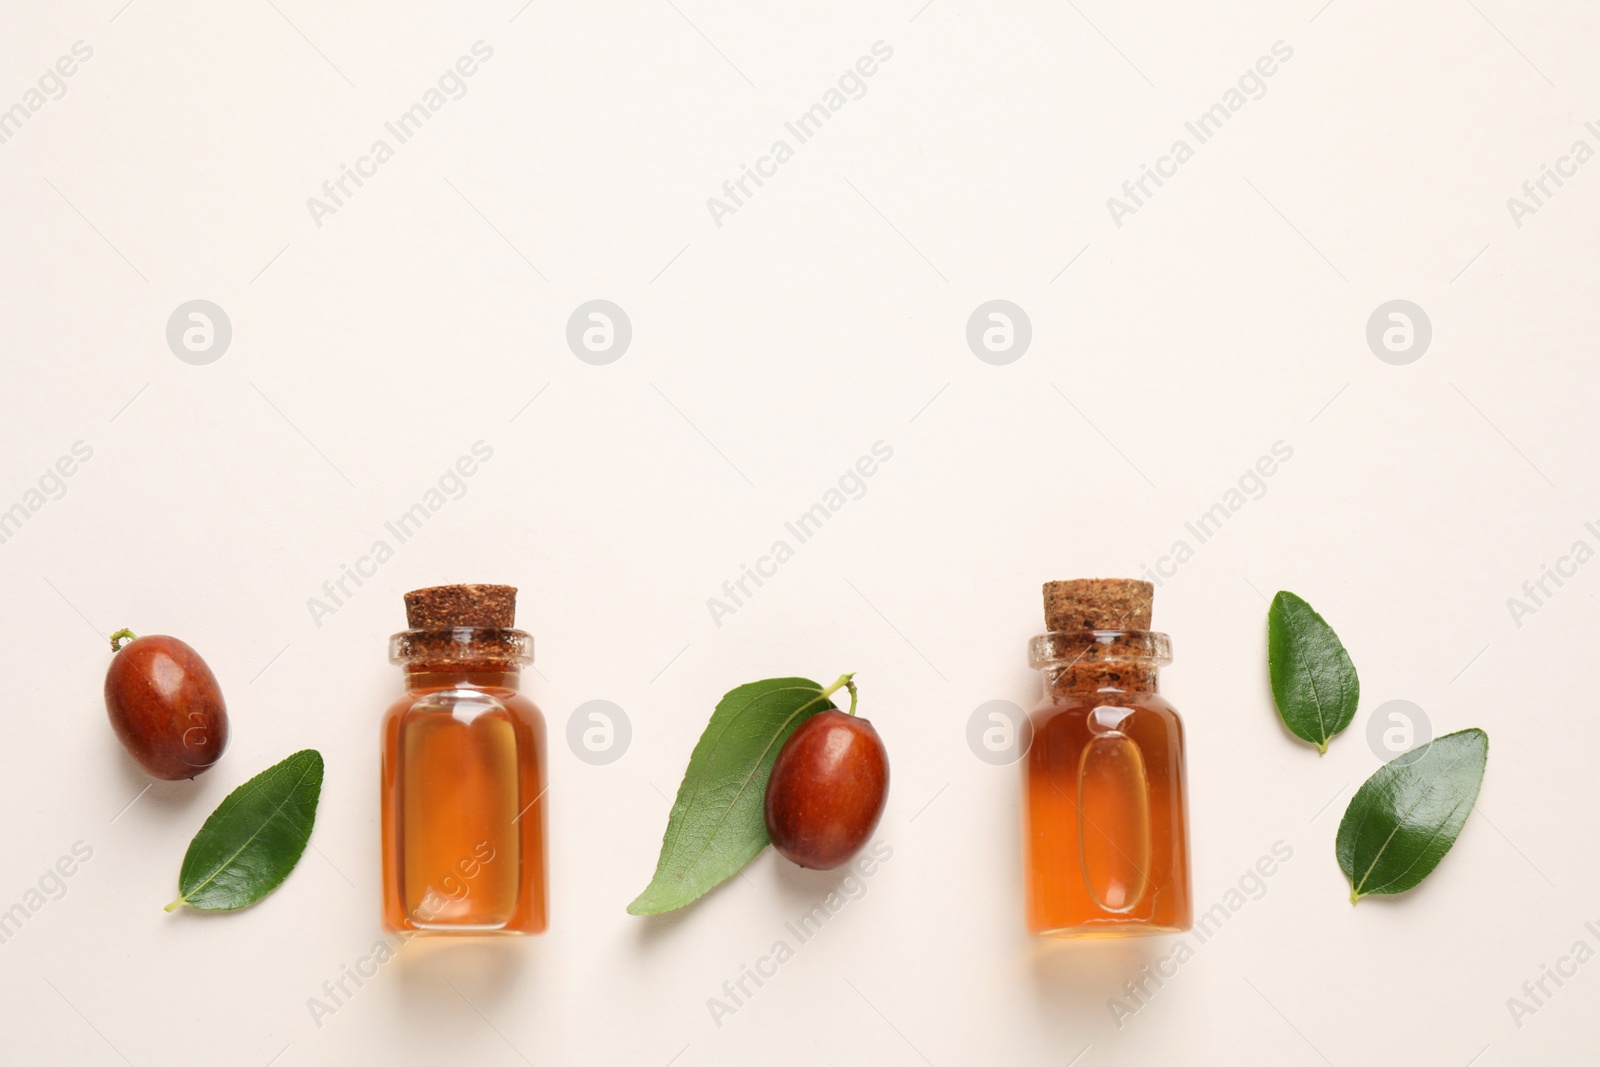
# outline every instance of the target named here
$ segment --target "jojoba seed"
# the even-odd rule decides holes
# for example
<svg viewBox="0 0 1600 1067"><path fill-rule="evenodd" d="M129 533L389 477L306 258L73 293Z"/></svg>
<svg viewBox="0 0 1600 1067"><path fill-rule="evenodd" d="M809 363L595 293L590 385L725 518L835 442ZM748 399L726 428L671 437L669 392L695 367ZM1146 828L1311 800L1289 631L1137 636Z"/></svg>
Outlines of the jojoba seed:
<svg viewBox="0 0 1600 1067"><path fill-rule="evenodd" d="M105 702L112 726L127 752L151 775L165 780L192 779L213 765L222 755L229 739L229 723L223 698L215 676L194 648L173 637L154 635L136 638L121 648L113 637L115 651L105 679Z"/></svg>
<svg viewBox="0 0 1600 1067"><path fill-rule="evenodd" d="M789 737L774 763L765 794L765 819L770 839L779 853L804 868L833 869L848 861L867 841L878 823L886 803L889 778L888 759L881 739L869 721L832 709L810 717Z"/></svg>

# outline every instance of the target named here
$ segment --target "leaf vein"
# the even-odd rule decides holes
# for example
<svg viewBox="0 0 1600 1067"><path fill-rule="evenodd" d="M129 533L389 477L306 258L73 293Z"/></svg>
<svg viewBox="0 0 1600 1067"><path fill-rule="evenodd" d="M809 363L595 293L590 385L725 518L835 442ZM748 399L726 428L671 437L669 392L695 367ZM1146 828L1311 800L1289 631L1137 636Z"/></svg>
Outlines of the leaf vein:
<svg viewBox="0 0 1600 1067"><path fill-rule="evenodd" d="M1395 837L1405 825L1413 813L1438 787L1457 763L1466 756L1467 752L1462 752L1434 778L1426 782L1413 802L1396 822L1354 888L1355 893L1361 895L1364 886ZM1426 749L1431 750L1435 742L1430 742Z"/></svg>
<svg viewBox="0 0 1600 1067"><path fill-rule="evenodd" d="M766 754L790 723L807 708L824 698L819 687L814 696L792 712L765 745L749 772L745 775L732 799L722 807L721 813L700 848L683 868L685 873L697 865L715 839L718 832L756 775ZM793 689L809 691L808 687L799 686L770 691L783 692ZM754 703L754 699L737 713L743 715Z"/></svg>
<svg viewBox="0 0 1600 1067"><path fill-rule="evenodd" d="M1326 722L1323 713L1323 702L1316 681L1315 674L1311 667L1309 657L1301 653L1305 646L1303 633L1296 624L1292 610L1285 610L1284 615L1285 625L1293 632L1297 653L1295 657L1297 664L1305 675L1310 689L1317 715L1319 736L1319 744L1325 745L1330 739L1327 732Z"/></svg>
<svg viewBox="0 0 1600 1067"><path fill-rule="evenodd" d="M242 852L248 848L290 801L312 770L314 762L308 759L300 776L272 812L235 851L210 871L205 878L189 890L184 892L180 899L186 903L228 869Z"/></svg>

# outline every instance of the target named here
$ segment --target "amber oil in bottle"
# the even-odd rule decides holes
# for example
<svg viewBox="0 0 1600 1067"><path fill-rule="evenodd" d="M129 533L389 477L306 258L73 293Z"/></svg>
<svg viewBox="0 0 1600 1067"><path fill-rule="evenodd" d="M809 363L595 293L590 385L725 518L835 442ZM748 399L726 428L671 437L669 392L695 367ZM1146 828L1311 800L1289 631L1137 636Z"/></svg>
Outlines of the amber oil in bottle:
<svg viewBox="0 0 1600 1067"><path fill-rule="evenodd" d="M406 693L386 711L382 733L383 918L388 929L433 933L542 933L547 926L545 725L540 710L518 691L520 668L532 660L532 638L513 628L515 589L507 586L459 585L418 590L405 595L409 629L391 638L391 660L403 667Z"/></svg>
<svg viewBox="0 0 1600 1067"><path fill-rule="evenodd" d="M1030 713L1031 741L1023 761L1023 836L1027 926L1033 934L1055 936L1158 934L1188 930L1192 916L1182 722L1174 708L1158 693L1158 671L1172 659L1167 635L1149 630L1153 590L1149 582L1094 579L1046 583L1044 592L1047 632L1030 640L1030 661L1043 674L1043 698Z"/></svg>

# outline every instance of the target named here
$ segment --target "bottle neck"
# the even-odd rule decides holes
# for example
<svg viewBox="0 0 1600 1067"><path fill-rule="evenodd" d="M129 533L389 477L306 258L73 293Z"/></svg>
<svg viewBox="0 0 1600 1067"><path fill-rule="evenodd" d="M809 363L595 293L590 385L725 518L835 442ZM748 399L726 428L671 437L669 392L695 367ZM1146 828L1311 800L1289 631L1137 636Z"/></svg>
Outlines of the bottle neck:
<svg viewBox="0 0 1600 1067"><path fill-rule="evenodd" d="M520 670L500 668L477 669L448 667L424 667L419 669L408 669L404 672L406 689L412 692L459 688L499 689L517 691L520 684Z"/></svg>
<svg viewBox="0 0 1600 1067"><path fill-rule="evenodd" d="M1030 663L1042 672L1046 697L1056 698L1071 695L1105 692L1154 693L1159 692L1159 669L1171 661L1170 642L1166 635L1150 631L1056 631L1037 636L1030 641Z"/></svg>
<svg viewBox="0 0 1600 1067"><path fill-rule="evenodd" d="M408 689L444 688L456 685L516 690L521 666L532 662L532 638L524 632L512 629L457 627L443 630L409 630L393 635L390 641L390 661L404 668Z"/></svg>
<svg viewBox="0 0 1600 1067"><path fill-rule="evenodd" d="M1042 669L1045 693L1050 696L1058 696L1112 691L1136 693L1159 693L1158 668L1130 661L1108 661L1091 665L1048 667Z"/></svg>

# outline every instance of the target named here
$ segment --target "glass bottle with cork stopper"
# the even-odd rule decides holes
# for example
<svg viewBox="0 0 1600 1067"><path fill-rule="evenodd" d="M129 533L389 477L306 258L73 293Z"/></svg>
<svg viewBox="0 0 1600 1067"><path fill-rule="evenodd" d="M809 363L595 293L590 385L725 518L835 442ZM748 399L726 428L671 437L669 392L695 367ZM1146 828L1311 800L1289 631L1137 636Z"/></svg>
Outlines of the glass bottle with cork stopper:
<svg viewBox="0 0 1600 1067"><path fill-rule="evenodd" d="M1031 742L1024 760L1023 842L1027 925L1032 934L1056 936L1159 934L1187 930L1192 921L1183 730L1177 711L1158 693L1158 669L1172 661L1168 635L1149 630L1154 588L1147 582L1117 578L1046 582L1043 588L1047 632L1030 640L1030 664L1042 672L1044 696L1029 715Z"/></svg>
<svg viewBox="0 0 1600 1067"><path fill-rule="evenodd" d="M532 637L514 627L516 589L500 585L451 585L416 590L405 594L408 628L390 638L390 659L404 669L406 693L386 711L382 729L382 794L383 916L387 929L434 933L542 933L547 925L545 725L541 711L518 691L520 667L532 661Z"/></svg>

